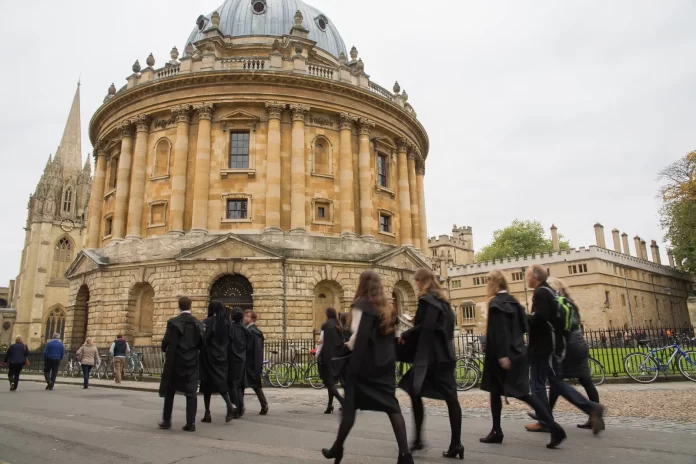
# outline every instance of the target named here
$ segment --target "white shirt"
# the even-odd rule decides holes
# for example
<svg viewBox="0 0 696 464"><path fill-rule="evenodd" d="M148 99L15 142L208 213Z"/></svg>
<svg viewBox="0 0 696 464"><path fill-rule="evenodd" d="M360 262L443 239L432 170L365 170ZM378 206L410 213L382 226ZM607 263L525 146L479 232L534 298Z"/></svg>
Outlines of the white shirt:
<svg viewBox="0 0 696 464"><path fill-rule="evenodd" d="M322 350L324 338L324 331L322 330L320 334L320 338L316 351L316 356L317 358L320 354Z"/></svg>
<svg viewBox="0 0 696 464"><path fill-rule="evenodd" d="M354 348L355 343L362 315L362 310L355 308L352 309L351 324L351 330L352 334L350 338L347 343L348 348L352 351Z"/></svg>
<svg viewBox="0 0 696 464"><path fill-rule="evenodd" d="M115 342L113 342L111 346L109 351L113 358L114 354ZM127 354L130 353L130 348L127 342L126 343L126 352ZM125 358L125 356L116 356L120 358Z"/></svg>

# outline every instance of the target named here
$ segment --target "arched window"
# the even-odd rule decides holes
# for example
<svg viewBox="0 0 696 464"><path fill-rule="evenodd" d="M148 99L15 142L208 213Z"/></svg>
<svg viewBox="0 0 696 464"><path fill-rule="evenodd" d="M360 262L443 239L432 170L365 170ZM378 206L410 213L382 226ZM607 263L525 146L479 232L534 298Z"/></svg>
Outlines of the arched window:
<svg viewBox="0 0 696 464"><path fill-rule="evenodd" d="M70 239L67 237L62 237L56 244L54 251L52 272L51 277L56 279L63 278L66 271L72 261L72 245Z"/></svg>
<svg viewBox="0 0 696 464"><path fill-rule="evenodd" d="M164 138L158 142L155 148L155 155L153 167L152 177L163 177L169 175L169 167L170 159L171 145L168 139Z"/></svg>
<svg viewBox="0 0 696 464"><path fill-rule="evenodd" d="M72 199L72 190L69 186L66 190L64 195L63 210L65 213L69 213L71 211Z"/></svg>
<svg viewBox="0 0 696 464"><path fill-rule="evenodd" d="M56 308L49 312L46 318L44 327L45 327L44 339L46 342L51 340L56 332L61 335L61 341L64 337L65 327L65 315L64 311L60 308Z"/></svg>
<svg viewBox="0 0 696 464"><path fill-rule="evenodd" d="M313 174L319 174L328 175L332 174L330 167L330 146L328 140L322 137L320 137L315 140L313 150Z"/></svg>

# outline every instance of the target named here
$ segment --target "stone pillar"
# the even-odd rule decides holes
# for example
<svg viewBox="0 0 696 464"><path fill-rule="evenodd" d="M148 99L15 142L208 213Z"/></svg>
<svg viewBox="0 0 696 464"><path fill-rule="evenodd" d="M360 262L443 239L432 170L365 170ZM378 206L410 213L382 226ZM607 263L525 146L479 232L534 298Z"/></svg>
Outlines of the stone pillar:
<svg viewBox="0 0 696 464"><path fill-rule="evenodd" d="M290 108L292 112L292 139L291 162L291 232L306 232L306 223L305 204L307 200L306 195L306 177L305 140L305 118L310 106L299 104L291 104Z"/></svg>
<svg viewBox="0 0 696 464"><path fill-rule="evenodd" d="M427 227L426 211L425 204L424 185L425 165L425 161L420 161L416 163L416 172L417 192L419 209L420 223L420 232L421 250L426 256L429 255Z"/></svg>
<svg viewBox="0 0 696 464"><path fill-rule="evenodd" d="M411 223L411 206L409 185L407 149L408 143L406 139L400 138L395 142L397 143L398 179L398 188L400 227L400 244L404 246L412 246L413 244L411 233L412 226Z"/></svg>
<svg viewBox="0 0 696 464"><path fill-rule="evenodd" d="M365 118L359 118L359 125L359 192L361 227L361 237L369 239L374 239L374 224L372 198L372 192L373 188L371 184L372 177L369 134L370 134L370 128L375 126L374 122Z"/></svg>
<svg viewBox="0 0 696 464"><path fill-rule="evenodd" d="M357 117L345 113L341 113L340 118L340 137L339 170L339 195L340 201L339 205L340 217L341 235L351 237L355 236L355 214L353 206L354 198L353 186L354 182L352 140L352 129Z"/></svg>
<svg viewBox="0 0 696 464"><path fill-rule="evenodd" d="M135 142L131 184L130 189L128 212L127 232L126 239L135 240L140 239L142 235L141 229L143 209L146 175L147 152L148 134L151 120L149 116L144 115L140 115L132 120L136 126L136 138Z"/></svg>
<svg viewBox="0 0 696 464"><path fill-rule="evenodd" d="M209 194L211 151L211 129L214 110L214 103L202 103L194 108L198 113L198 125L197 150L195 164L195 169L194 190L191 233L198 234L207 234Z"/></svg>
<svg viewBox="0 0 696 464"><path fill-rule="evenodd" d="M595 233L596 239L596 245L600 248L606 248L606 245L604 231L604 227L600 223L596 223L594 226Z"/></svg>
<svg viewBox="0 0 696 464"><path fill-rule="evenodd" d="M651 242L651 248L652 258L653 262L659 265L661 265L661 259L659 251L659 247L654 239Z"/></svg>
<svg viewBox="0 0 696 464"><path fill-rule="evenodd" d="M628 256L630 256L630 250L629 245L628 236L625 232L621 234L623 249L624 254Z"/></svg>
<svg viewBox="0 0 696 464"><path fill-rule="evenodd" d="M91 203L89 209L89 226L88 243L87 248L93 249L99 247L102 219L102 210L104 202L104 192L106 176L106 156L103 150L103 142L98 142L94 149L94 155L96 159L95 166L95 172L91 192Z"/></svg>
<svg viewBox="0 0 696 464"><path fill-rule="evenodd" d="M642 255L641 240L639 236L635 236L634 238L634 242L636 257L640 259L644 259Z"/></svg>
<svg viewBox="0 0 696 464"><path fill-rule="evenodd" d="M642 259L646 261L650 260L649 259L648 257L647 246L646 241L641 239L641 249Z"/></svg>
<svg viewBox="0 0 696 464"><path fill-rule="evenodd" d="M122 132L121 152L119 157L118 168L118 174L115 198L114 218L112 228L112 241L119 241L125 238L128 209L128 199L130 188L131 166L133 155L133 147L134 127L130 121L126 121L119 126Z"/></svg>
<svg viewBox="0 0 696 464"><path fill-rule="evenodd" d="M552 251L555 252L559 252L560 250L560 245L559 236L555 224L552 224L551 228L552 242Z"/></svg>
<svg viewBox="0 0 696 464"><path fill-rule="evenodd" d="M622 253L621 246L620 231L616 228L612 230L612 234L614 249L617 253Z"/></svg>
<svg viewBox="0 0 696 464"><path fill-rule="evenodd" d="M267 102L266 107L268 114L267 157L266 198L266 232L281 232L281 133L281 119L282 113L285 108L285 104L277 102Z"/></svg>
<svg viewBox="0 0 696 464"><path fill-rule="evenodd" d="M419 207L416 178L416 155L415 146L410 146L408 153L408 174L409 194L411 214L412 239L413 245L416 248L421 249L420 226Z"/></svg>
<svg viewBox="0 0 696 464"><path fill-rule="evenodd" d="M191 109L190 105L182 105L172 108L171 110L176 119L176 139L174 145L174 161L172 171L170 212L170 225L168 234L179 235L184 233L184 218L186 187L186 181L187 161L189 141L189 132L191 116Z"/></svg>
<svg viewBox="0 0 696 464"><path fill-rule="evenodd" d="M668 251L669 266L674 268L675 266L675 261L673 253L670 251Z"/></svg>

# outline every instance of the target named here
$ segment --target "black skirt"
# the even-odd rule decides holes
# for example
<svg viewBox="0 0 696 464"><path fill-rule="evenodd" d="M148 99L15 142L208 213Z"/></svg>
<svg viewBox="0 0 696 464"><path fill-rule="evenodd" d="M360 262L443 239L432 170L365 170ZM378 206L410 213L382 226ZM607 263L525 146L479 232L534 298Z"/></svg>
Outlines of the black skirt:
<svg viewBox="0 0 696 464"><path fill-rule="evenodd" d="M344 410L365 410L385 412L389 414L396 413L401 413L401 409L395 394L395 380L393 376L391 382L383 378L369 378L359 377L355 378L353 382L349 382L345 387L345 395Z"/></svg>
<svg viewBox="0 0 696 464"><path fill-rule="evenodd" d="M419 396L444 401L457 401L457 389L454 372L455 370L455 362L443 362L445 363L431 364L428 366ZM412 367L403 377L398 386L405 391L411 396L416 396L413 387L413 381L414 371Z"/></svg>

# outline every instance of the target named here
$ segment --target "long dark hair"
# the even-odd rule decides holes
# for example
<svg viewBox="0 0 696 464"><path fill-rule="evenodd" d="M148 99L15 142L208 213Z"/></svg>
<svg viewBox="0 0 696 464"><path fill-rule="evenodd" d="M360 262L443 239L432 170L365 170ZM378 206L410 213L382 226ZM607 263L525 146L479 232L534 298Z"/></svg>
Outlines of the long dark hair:
<svg viewBox="0 0 696 464"><path fill-rule="evenodd" d="M335 323L338 329L342 332L343 330L343 326L339 318L338 317L336 309L332 307L327 307L325 311L325 316L326 314L327 321L331 320L335 321Z"/></svg>
<svg viewBox="0 0 696 464"><path fill-rule="evenodd" d="M208 309L208 317L214 317L213 330L214 339L219 343L224 343L226 338L229 337L227 326L227 321L226 308L222 302L216 300L209 302Z"/></svg>
<svg viewBox="0 0 696 464"><path fill-rule="evenodd" d="M379 310L380 316L380 327L382 334L387 335L395 332L397 323L392 305L388 305L379 274L373 271L367 271L361 272L354 302L360 299L366 300L374 307Z"/></svg>

